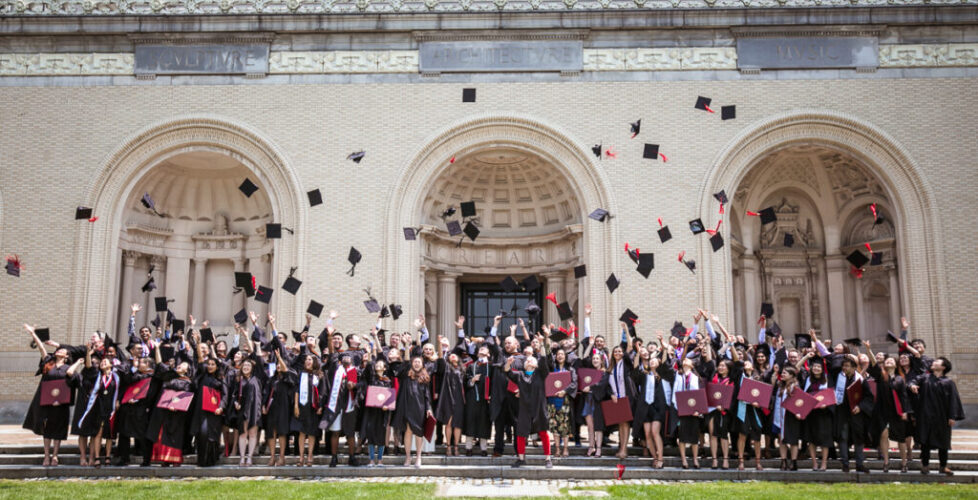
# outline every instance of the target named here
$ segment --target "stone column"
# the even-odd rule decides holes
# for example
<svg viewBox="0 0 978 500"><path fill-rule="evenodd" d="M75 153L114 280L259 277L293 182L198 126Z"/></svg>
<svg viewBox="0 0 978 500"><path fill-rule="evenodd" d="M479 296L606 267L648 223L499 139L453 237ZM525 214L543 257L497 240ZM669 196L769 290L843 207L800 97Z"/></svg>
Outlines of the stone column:
<svg viewBox="0 0 978 500"><path fill-rule="evenodd" d="M236 313L245 307L247 296L244 291L234 295L232 311L232 315ZM234 258L232 260L235 273L244 272L244 258Z"/></svg>
<svg viewBox="0 0 978 500"><path fill-rule="evenodd" d="M845 294L845 282L848 269L848 264L842 255L831 255L825 257L826 277L828 292L825 299L828 301L829 323L822 327L829 329L823 334L823 338L829 338L833 340L833 344L837 344L847 337L847 327L846 323L847 317Z"/></svg>
<svg viewBox="0 0 978 500"><path fill-rule="evenodd" d="M274 289L277 288L270 285L264 261L266 257L264 254L259 256L248 258L248 271L255 277L256 287L256 295L258 286L263 286ZM259 317L265 318L270 305L255 301L254 306ZM277 294L273 293L271 297L275 298Z"/></svg>
<svg viewBox="0 0 978 500"><path fill-rule="evenodd" d="M166 272L166 295L168 299L175 299L170 307L176 319L186 319L189 306L188 301L189 291L190 259L185 257L169 257Z"/></svg>
<svg viewBox="0 0 978 500"><path fill-rule="evenodd" d="M202 257L197 257L193 259L194 267L194 273L192 297L192 304L191 313L195 315L200 322L206 320L205 315L206 308L205 297L205 290L206 268L207 259Z"/></svg>
<svg viewBox="0 0 978 500"><path fill-rule="evenodd" d="M422 314L426 316L426 323L433 325L439 325L438 302L438 294L437 271L428 271L422 268L422 279L423 281L421 302L417 311L404 311L407 317L407 321L399 331L411 331L414 320L418 314ZM426 312L427 292L431 290L433 299L430 311Z"/></svg>
<svg viewBox="0 0 978 500"><path fill-rule="evenodd" d="M138 258L139 253L129 250L122 251L123 271L122 288L120 293L119 316L118 328L114 331L114 338L118 341L127 340L128 323L131 312L131 305L133 302L134 290L134 267ZM141 283L135 286L142 287Z"/></svg>
<svg viewBox="0 0 978 500"><path fill-rule="evenodd" d="M890 308L890 327L894 333L898 336L901 328L900 318L901 314L899 282L898 281L896 268L890 268L888 271L889 280Z"/></svg>
<svg viewBox="0 0 978 500"><path fill-rule="evenodd" d="M576 279L572 268L564 273L563 291L564 295L563 300L568 301L574 315L573 320L577 323L576 318L581 317L579 313L580 310L577 306L577 302L576 297L573 297L573 291L576 284ZM562 299L558 296L558 300Z"/></svg>
<svg viewBox="0 0 978 500"><path fill-rule="evenodd" d="M545 280L544 286L545 288L544 297L554 294L558 304L565 300L563 288L563 284L565 273L560 271L554 272L540 273ZM543 309L543 322L558 324L560 321L556 306L548 300L544 299L544 303L540 304Z"/></svg>
<svg viewBox="0 0 978 500"><path fill-rule="evenodd" d="M862 282L859 280L854 280L853 287L855 298L855 311L856 335L848 335L848 337L854 337L865 338L864 334L866 330L864 319L865 321L866 312L864 309L864 302Z"/></svg>
<svg viewBox="0 0 978 500"><path fill-rule="evenodd" d="M438 277L438 323L435 325L429 325L430 341L438 348L436 343L437 335L446 336L451 339L454 335L455 330L454 321L457 317L457 279L462 275L458 273L442 272Z"/></svg>
<svg viewBox="0 0 978 500"><path fill-rule="evenodd" d="M166 319L164 313L157 314L155 308L154 297L165 295L167 279L166 280L167 260L166 256L155 255L150 258L150 263L154 268L154 275L156 278L155 282L157 286L156 290L151 291L146 293L146 302L144 306L146 313L145 324L149 324L150 320L158 316L163 320Z"/></svg>
<svg viewBox="0 0 978 500"><path fill-rule="evenodd" d="M760 277L758 273L758 264L754 255L749 254L743 256L742 263L742 276L744 287L744 315L746 319L746 329L744 335L753 342L757 342L757 337L756 322L760 314Z"/></svg>

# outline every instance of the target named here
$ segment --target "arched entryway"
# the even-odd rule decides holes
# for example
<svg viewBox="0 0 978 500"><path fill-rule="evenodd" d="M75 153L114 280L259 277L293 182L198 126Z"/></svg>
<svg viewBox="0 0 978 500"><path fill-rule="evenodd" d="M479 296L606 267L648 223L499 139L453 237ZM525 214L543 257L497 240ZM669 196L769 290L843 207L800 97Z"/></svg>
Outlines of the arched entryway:
<svg viewBox="0 0 978 500"><path fill-rule="evenodd" d="M938 292L944 264L933 246L940 231L929 189L905 149L880 129L846 114L816 111L795 111L765 120L735 137L718 157L701 191L701 211L706 212L717 209L713 194L724 188L732 197L728 229L733 243L715 254L705 251L703 285L711 281L723 286L704 286L708 302L736 319L737 329L753 337L761 302L779 302L791 328L803 330L816 325L826 337L838 340L846 337L879 338L888 329L896 328L900 314L914 317L915 334L941 350L934 333L940 330L945 298ZM868 242L884 255L882 265L869 267L862 280L850 275L845 255ZM745 216L745 210L757 210L773 206L780 217L777 223L762 226L756 217ZM886 222L874 227L869 205L876 202ZM782 241L786 231L795 235L796 246L787 249Z"/></svg>
<svg viewBox="0 0 978 500"><path fill-rule="evenodd" d="M154 124L135 134L106 159L103 170L90 189L90 205L100 217L98 223L80 229L73 303L71 331L82 332L100 328L116 331L117 337L122 337L126 302L148 300L140 290L146 274L138 271L155 263L157 284L162 287L152 295L165 295L179 299L173 306L175 314L191 313L222 316L236 304L219 305L219 301L230 296L233 269L250 270L273 288L288 274L290 266L301 266L304 217L301 207L304 196L283 152L251 128L221 117L194 116L177 118ZM302 301L302 290L297 297L281 293L273 295L272 311L279 315L301 309L293 305ZM264 239L264 223L274 221L296 230L294 234L273 242ZM138 201L146 191L159 201L159 209L171 217L159 218L143 209ZM259 192L247 199L236 189L246 176L259 186ZM208 289L217 292L227 284L226 294L216 293L208 308ZM212 322L220 326L229 323L229 317L211 317Z"/></svg>
<svg viewBox="0 0 978 500"><path fill-rule="evenodd" d="M461 289L471 283L496 283L504 277L536 275L544 285L544 295L554 292L561 301L569 301L576 315L587 301L595 301L595 328L611 328L617 308L615 296L602 292L606 276L614 269L613 248L618 248L616 219L601 223L587 219L586 214L599 207L615 212L617 208L601 172L591 161L589 150L552 125L528 117L488 115L465 120L434 135L403 170L388 207L388 219L385 293L396 294L400 290L417 292L397 294L411 299L405 310L425 310L440 333L452 332L455 316L461 309ZM475 200L481 232L477 240L457 246L459 237L450 237L440 216L445 207ZM419 241L405 241L401 236L401 227L417 227L420 223L427 227ZM585 263L589 276L579 280L574 279L573 267ZM555 308L543 303L545 321L557 320Z"/></svg>

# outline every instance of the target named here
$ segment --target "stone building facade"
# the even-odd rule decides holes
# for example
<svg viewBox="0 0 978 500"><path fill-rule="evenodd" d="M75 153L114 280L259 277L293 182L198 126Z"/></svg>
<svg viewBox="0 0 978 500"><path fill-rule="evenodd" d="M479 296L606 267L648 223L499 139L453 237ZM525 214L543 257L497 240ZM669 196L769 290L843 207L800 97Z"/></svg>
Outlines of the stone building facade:
<svg viewBox="0 0 978 500"><path fill-rule="evenodd" d="M383 302L401 304L406 314L385 328L409 331L418 313L438 332L451 336L456 315L491 316L486 304L528 299L497 294L496 285L505 276L537 276L543 286L536 297L547 321L556 321L556 309L541 297L553 293L579 316L585 304L594 304L594 330L616 336L618 316L628 307L640 315L639 334L647 338L706 307L733 329L754 339L761 302L774 303L775 317L788 335L812 327L833 340L859 336L893 353L883 337L906 315L931 354L949 355L966 402L978 404L978 348L970 338L969 313L978 308L975 224L978 181L978 2L651 1L369 0L353 2L13 1L0 1L0 251L23 259L23 276L0 278L0 377L3 401L24 401L35 389L36 353L30 351L22 322L50 327L59 342L78 344L97 328L124 339L128 303L141 302L140 325L150 321L154 296L168 296L173 314L207 319L222 333L241 307L277 314L280 329L299 329L310 299L340 311L340 331L366 331L375 320L362 306L366 290ZM442 212L469 199L476 202L479 236L474 242L448 234ZM275 291L268 306L232 292L234 271L247 271ZM883 258L856 279L844 257L867 244ZM645 280L623 250L625 243L655 255L655 270ZM698 217L727 243L715 253L706 234L693 235L686 225ZM745 214L772 206L779 219L768 226ZM295 297L280 289L291 268L303 284ZM93 207L97 222L75 221L71 215L77 205ZM364 255L351 278L346 258L352 245ZM281 239L266 239L266 222L290 228ZM693 108L698 95L712 98L715 115ZM658 144L665 158L643 159L644 143ZM245 177L259 186L248 198L236 189ZM320 188L325 204L311 207L306 192ZM674 236L663 244L656 235L660 218ZM730 196L722 216L713 194L722 189ZM736 104L736 119L721 120L719 107ZM601 223L586 216L601 207L614 216ZM164 218L139 203L150 192ZM677 261L681 251L696 262L695 274ZM416 241L404 240L403 227L423 228ZM151 266L158 290L141 292ZM611 272L623 283L613 294L604 285ZM591 147L599 144L616 156L596 158ZM476 102L462 102L463 89L476 89ZM632 139L628 125L640 118L642 131ZM360 149L367 154L359 164L345 158ZM583 263L588 276L575 280L574 268ZM875 204L883 223L875 224L869 207Z"/></svg>

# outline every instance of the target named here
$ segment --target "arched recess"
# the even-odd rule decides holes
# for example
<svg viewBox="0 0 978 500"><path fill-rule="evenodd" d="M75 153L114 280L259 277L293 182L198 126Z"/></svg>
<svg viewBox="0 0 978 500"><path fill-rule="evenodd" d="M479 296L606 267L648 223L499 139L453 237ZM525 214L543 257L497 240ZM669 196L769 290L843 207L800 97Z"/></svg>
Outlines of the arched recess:
<svg viewBox="0 0 978 500"><path fill-rule="evenodd" d="M265 188L276 221L295 230L295 235L288 235L275 243L276 262L271 274L271 283L278 283L287 276L290 266L302 266L305 219L302 209L303 196L298 180L285 154L262 134L250 127L227 118L210 115L190 115L159 121L144 128L129 137L103 161L99 174L88 188L87 202L99 217L97 224L80 226L76 241L76 261L69 331L76 335L115 324L122 251L118 247L119 236L124 224L123 215L133 190L143 176L163 159L186 153L201 151L215 152L232 157L250 170L259 184ZM301 301L302 289L296 298L280 292L273 297L272 311L284 319L299 310L294 306Z"/></svg>
<svg viewBox="0 0 978 500"><path fill-rule="evenodd" d="M482 114L461 119L428 137L402 168L388 202L385 238L385 294L404 301L405 311L421 311L424 304L418 290L422 287L421 250L417 242L405 241L402 235L402 227L414 227L424 220L424 200L431 184L443 172L451 167L449 160L454 156L460 157L486 149L504 148L538 156L557 168L568 181L583 211L604 208L615 214L617 207L603 171L594 163L589 148L556 126L538 118L519 115ZM589 274L583 288L594 305L593 327L611 331L619 314L617 295L604 293L604 277L617 270L614 265L619 245L617 219L611 217L604 224L585 218L583 239L584 259Z"/></svg>
<svg viewBox="0 0 978 500"><path fill-rule="evenodd" d="M921 174L917 163L900 143L876 126L845 113L831 111L802 109L775 115L752 125L736 136L719 152L701 186L700 209L703 214L716 208L712 194L723 189L734 190L760 159L778 150L799 145L817 145L843 151L865 164L884 185L888 199L892 200L891 215L899 242L897 258L904 263L906 271L900 275L900 288L907 315L914 318L914 334L935 345L938 351L948 352L940 338L934 335L946 325L943 312L948 310L946 294L941 293L941 284L945 276L943 255L936 246L940 239L941 226L937 217L932 188ZM699 274L706 303L728 315L733 311L731 261L728 247L714 254L705 239L699 243L704 272Z"/></svg>

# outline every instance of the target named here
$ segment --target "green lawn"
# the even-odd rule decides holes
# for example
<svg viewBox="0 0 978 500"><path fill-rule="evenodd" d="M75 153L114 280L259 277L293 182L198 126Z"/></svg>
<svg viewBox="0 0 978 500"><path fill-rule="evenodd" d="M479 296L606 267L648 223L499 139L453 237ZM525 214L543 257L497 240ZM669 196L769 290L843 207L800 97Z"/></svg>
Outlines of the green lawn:
<svg viewBox="0 0 978 500"><path fill-rule="evenodd" d="M283 480L184 480L18 481L2 480L0 484L0 499L43 499L62 500L146 498L193 498L213 500L228 498L254 498L307 499L341 498L345 500L366 499L426 500L432 497L436 485L409 485L393 483L319 482ZM610 492L612 498L632 499L667 498L671 500L694 499L754 499L775 500L779 499L804 500L828 499L832 500L902 498L978 499L978 487L971 485L905 484L868 484L756 483L715 482L711 483L681 483L651 486L622 485L599 489Z"/></svg>

